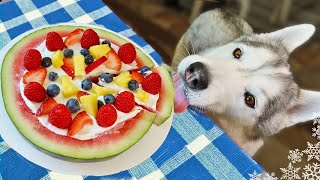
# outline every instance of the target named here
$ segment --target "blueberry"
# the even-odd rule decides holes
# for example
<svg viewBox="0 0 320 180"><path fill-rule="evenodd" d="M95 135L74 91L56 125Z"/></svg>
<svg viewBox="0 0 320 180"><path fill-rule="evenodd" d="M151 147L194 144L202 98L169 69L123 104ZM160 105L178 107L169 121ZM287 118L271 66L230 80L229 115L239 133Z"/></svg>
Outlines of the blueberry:
<svg viewBox="0 0 320 180"><path fill-rule="evenodd" d="M139 89L139 85L137 81L135 80L130 80L128 84L128 88L132 91L135 91L138 87Z"/></svg>
<svg viewBox="0 0 320 180"><path fill-rule="evenodd" d="M90 55L89 54L89 50L85 48L83 48L82 50L81 48L80 54L84 56Z"/></svg>
<svg viewBox="0 0 320 180"><path fill-rule="evenodd" d="M152 70L147 66L143 66L140 71L140 72L142 75L146 75L146 72Z"/></svg>
<svg viewBox="0 0 320 180"><path fill-rule="evenodd" d="M49 97L53 97L57 96L60 92L60 90L59 86L55 84L52 84L47 87L47 91L46 92Z"/></svg>
<svg viewBox="0 0 320 180"><path fill-rule="evenodd" d="M100 76L100 79L104 82L109 83L113 81L113 76L111 74L107 73L103 74Z"/></svg>
<svg viewBox="0 0 320 180"><path fill-rule="evenodd" d="M71 112L74 113L80 110L80 106L78 101L75 99L69 99L66 104L66 105Z"/></svg>
<svg viewBox="0 0 320 180"><path fill-rule="evenodd" d="M86 90L90 90L92 88L92 84L91 80L87 79L86 79L82 81L81 85L82 89Z"/></svg>
<svg viewBox="0 0 320 180"><path fill-rule="evenodd" d="M63 55L64 53L64 57L72 58L70 57L72 57L74 53L72 49L66 49L65 51L64 49Z"/></svg>
<svg viewBox="0 0 320 180"><path fill-rule="evenodd" d="M104 100L106 104L113 104L115 101L115 97L111 94L107 94L104 96Z"/></svg>
<svg viewBox="0 0 320 180"><path fill-rule="evenodd" d="M98 111L104 104L102 101L98 100Z"/></svg>
<svg viewBox="0 0 320 180"><path fill-rule="evenodd" d="M111 43L107 40L104 40L102 43L102 44L106 44L110 47L111 47Z"/></svg>
<svg viewBox="0 0 320 180"><path fill-rule="evenodd" d="M54 81L58 79L58 74L55 72L50 72L49 75L49 80Z"/></svg>
<svg viewBox="0 0 320 180"><path fill-rule="evenodd" d="M41 62L41 65L44 67L50 67L52 64L51 58L49 57L44 57Z"/></svg>
<svg viewBox="0 0 320 180"><path fill-rule="evenodd" d="M86 55L85 58L85 64L89 65L90 64L94 61L94 59L92 55Z"/></svg>

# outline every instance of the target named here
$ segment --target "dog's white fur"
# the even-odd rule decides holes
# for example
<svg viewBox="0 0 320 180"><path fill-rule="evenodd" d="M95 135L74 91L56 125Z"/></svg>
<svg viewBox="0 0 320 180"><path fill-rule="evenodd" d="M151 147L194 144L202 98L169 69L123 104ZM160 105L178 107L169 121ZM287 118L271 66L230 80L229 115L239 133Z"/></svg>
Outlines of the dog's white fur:
<svg viewBox="0 0 320 180"><path fill-rule="evenodd" d="M173 70L178 63L177 73L183 78L185 71L192 63L199 62L203 63L208 71L209 81L208 88L201 90L194 90L185 85L187 98L190 104L196 106L203 107L211 118L219 124L234 141L250 155L254 155L263 144L264 139L278 132L282 129L289 126L315 118L320 109L320 93L301 89L298 86L293 80L292 75L287 60L290 53L310 38L315 31L315 27L309 24L305 24L288 27L271 33L259 34L254 34L242 19L240 20L243 25L244 32L239 35L234 35L234 39L227 40L217 45L217 43L209 40L216 33L209 31L207 27L213 24L221 24L229 22L222 22L220 15L217 11L207 12L207 15L199 17L193 24L198 24L196 28L193 25L182 38L176 50L176 54L173 63ZM245 104L244 97L244 92L249 92L254 95L256 102L255 108L250 108ZM240 48L243 53L239 59L234 58L232 53L236 48ZM197 32L190 32L192 29L197 29ZM185 55L188 50L191 55ZM203 18L214 17L211 19L205 19ZM199 33L198 37L194 34Z"/></svg>

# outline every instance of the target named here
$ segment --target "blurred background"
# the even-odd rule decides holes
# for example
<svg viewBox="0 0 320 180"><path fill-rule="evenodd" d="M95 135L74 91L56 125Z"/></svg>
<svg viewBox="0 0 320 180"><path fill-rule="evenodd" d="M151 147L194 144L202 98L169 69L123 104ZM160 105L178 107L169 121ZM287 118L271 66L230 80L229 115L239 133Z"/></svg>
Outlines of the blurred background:
<svg viewBox="0 0 320 180"><path fill-rule="evenodd" d="M291 25L305 23L310 23L316 26L317 30L311 40L298 49L291 55L290 60L291 68L296 81L302 88L320 91L320 0L270 0L266 1L262 0L133 0L118 0L114 1L108 0L104 0L106 4L128 24L141 36L156 49L163 58L165 63L170 64L178 41L194 19L202 12L216 8L223 8L238 14L244 18L253 28L256 33L269 32ZM310 123L301 124L294 127L285 129L280 133L268 140L266 144L257 154L254 158L269 172L274 172L278 175L282 174L279 168L288 166L288 154L289 150L296 149L304 150L307 146L307 142L316 143L317 139L311 136L313 126L311 121ZM295 167L304 167L307 162L306 157L302 162L298 163Z"/></svg>

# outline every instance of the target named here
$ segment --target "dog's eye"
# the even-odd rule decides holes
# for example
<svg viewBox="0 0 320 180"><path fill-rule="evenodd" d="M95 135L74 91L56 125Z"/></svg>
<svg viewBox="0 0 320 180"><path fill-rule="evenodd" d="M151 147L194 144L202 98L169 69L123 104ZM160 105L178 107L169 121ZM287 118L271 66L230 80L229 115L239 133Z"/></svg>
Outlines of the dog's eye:
<svg viewBox="0 0 320 180"><path fill-rule="evenodd" d="M244 94L245 100L245 102L247 106L251 108L255 108L255 103L256 103L255 99L253 95L247 92Z"/></svg>
<svg viewBox="0 0 320 180"><path fill-rule="evenodd" d="M233 52L233 54L234 58L239 59L240 59L240 58L242 54L242 52L240 48L236 48Z"/></svg>

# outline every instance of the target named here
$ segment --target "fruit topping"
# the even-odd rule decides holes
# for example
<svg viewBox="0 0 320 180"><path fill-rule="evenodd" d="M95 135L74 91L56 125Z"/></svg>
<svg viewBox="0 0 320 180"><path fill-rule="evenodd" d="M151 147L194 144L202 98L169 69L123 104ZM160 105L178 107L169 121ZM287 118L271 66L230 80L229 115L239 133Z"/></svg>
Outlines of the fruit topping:
<svg viewBox="0 0 320 180"><path fill-rule="evenodd" d="M39 51L35 49L31 49L27 51L24 57L24 67L28 70L30 71L31 70L39 68L41 65L41 59L42 59L41 55Z"/></svg>
<svg viewBox="0 0 320 180"><path fill-rule="evenodd" d="M71 113L74 113L80 110L80 106L79 102L75 99L71 98L73 99L69 99L66 104L67 108L69 109Z"/></svg>
<svg viewBox="0 0 320 180"><path fill-rule="evenodd" d="M90 53L94 58L94 59L98 59L103 56L107 54L111 49L108 45L104 45L104 44L102 45L97 45L90 47L89 51Z"/></svg>
<svg viewBox="0 0 320 180"><path fill-rule="evenodd" d="M49 80L52 81L56 81L58 78L58 74L55 72L50 72L49 75Z"/></svg>
<svg viewBox="0 0 320 180"><path fill-rule="evenodd" d="M86 95L90 95L86 92L82 91L78 91L77 95L77 99L80 103L80 97Z"/></svg>
<svg viewBox="0 0 320 180"><path fill-rule="evenodd" d="M111 74L107 73L103 74L100 76L100 78L102 82L111 83L113 80L113 76Z"/></svg>
<svg viewBox="0 0 320 180"><path fill-rule="evenodd" d="M122 63L119 57L113 49L111 49L111 50L108 54L107 60L108 59L105 64L105 67L118 71L121 69L122 65Z"/></svg>
<svg viewBox="0 0 320 180"><path fill-rule="evenodd" d="M142 102L146 102L148 100L149 96L149 94L143 90L142 89L138 89L135 95L135 97L141 101Z"/></svg>
<svg viewBox="0 0 320 180"><path fill-rule="evenodd" d="M72 122L72 118L71 114L69 110L66 106L62 104L57 104L49 114L48 121L49 122L54 126L61 129L67 129L71 126Z"/></svg>
<svg viewBox="0 0 320 180"><path fill-rule="evenodd" d="M34 69L27 72L23 75L23 83L26 84L30 82L37 82L41 84L41 86L44 82L47 75L47 70L44 68L37 68L39 69Z"/></svg>
<svg viewBox="0 0 320 180"><path fill-rule="evenodd" d="M88 74L95 69L108 60L107 59L105 56L102 56L101 58L95 61L86 67L85 70L86 74Z"/></svg>
<svg viewBox="0 0 320 180"><path fill-rule="evenodd" d="M41 66L44 67L50 67L52 64L51 58L49 57L45 57L43 58L42 58L41 62Z"/></svg>
<svg viewBox="0 0 320 180"><path fill-rule="evenodd" d="M92 55L89 54L85 56L85 64L89 65L90 64L94 61L94 59Z"/></svg>
<svg viewBox="0 0 320 180"><path fill-rule="evenodd" d="M139 73L136 71L132 71L131 75L131 79L134 80L135 80L139 83L141 84L143 79L143 76Z"/></svg>
<svg viewBox="0 0 320 180"><path fill-rule="evenodd" d="M89 50L85 48L84 48L80 50L80 54L84 56L90 55L89 54Z"/></svg>
<svg viewBox="0 0 320 180"><path fill-rule="evenodd" d="M69 47L80 41L84 32L85 31L79 28L75 30L70 33L64 41L64 44L67 46L65 47Z"/></svg>
<svg viewBox="0 0 320 180"><path fill-rule="evenodd" d="M103 40L101 44L107 44L110 48L111 46L111 45L110 41L106 40L104 40L104 42Z"/></svg>
<svg viewBox="0 0 320 180"><path fill-rule="evenodd" d="M96 94L98 96L104 96L106 94L113 94L117 92L116 90L109 88L103 87L96 85L92 88L94 94Z"/></svg>
<svg viewBox="0 0 320 180"><path fill-rule="evenodd" d="M118 76L114 78L114 82L119 86L127 88L128 86L129 81L131 80L131 76L129 72L127 71L123 71L125 72L121 72Z"/></svg>
<svg viewBox="0 0 320 180"><path fill-rule="evenodd" d="M61 36L56 32L49 32L46 37L46 46L49 51L52 51L63 50L65 46Z"/></svg>
<svg viewBox="0 0 320 180"><path fill-rule="evenodd" d="M139 85L137 81L135 80L130 80L128 84L128 86L129 90L134 91L139 88Z"/></svg>
<svg viewBox="0 0 320 180"><path fill-rule="evenodd" d="M73 120L72 124L68 131L67 136L73 136L83 129L85 125L89 124L93 124L93 122L89 115L84 111L83 111L79 113L78 113Z"/></svg>
<svg viewBox="0 0 320 180"><path fill-rule="evenodd" d="M161 77L156 73L151 73L150 75L146 76L143 80L141 84L143 89L144 90L149 93L154 94L154 95L159 93L161 88Z"/></svg>
<svg viewBox="0 0 320 180"><path fill-rule="evenodd" d="M64 58L63 60L64 64L61 67L61 68L67 75L73 79L74 79L75 76L74 69L73 59L71 58Z"/></svg>
<svg viewBox="0 0 320 180"><path fill-rule="evenodd" d="M37 111L36 116L40 117L41 116L49 114L57 104L57 102L52 98L47 98L41 105Z"/></svg>
<svg viewBox="0 0 320 180"><path fill-rule="evenodd" d="M136 56L136 51L134 46L130 43L127 43L123 45L119 48L118 55L119 56L121 61L126 64L130 64L131 63L135 60Z"/></svg>
<svg viewBox="0 0 320 180"><path fill-rule="evenodd" d="M151 67L145 66L143 66L140 71L140 73L144 76L146 76L148 71L152 70L149 68Z"/></svg>
<svg viewBox="0 0 320 180"><path fill-rule="evenodd" d="M113 104L115 101L115 97L111 94L107 94L104 96L104 100L106 104Z"/></svg>
<svg viewBox="0 0 320 180"><path fill-rule="evenodd" d="M88 30L85 30L81 39L81 47L84 48L88 49L92 46L101 44L100 43L99 37L98 35L95 31L91 29L86 29Z"/></svg>
<svg viewBox="0 0 320 180"><path fill-rule="evenodd" d="M116 99L115 97L115 102L114 104L117 109L122 112L127 113L131 111L134 107L135 106L134 95L129 91L124 91L117 95Z"/></svg>
<svg viewBox="0 0 320 180"><path fill-rule="evenodd" d="M98 100L98 111L104 104L102 101Z"/></svg>
<svg viewBox="0 0 320 180"><path fill-rule="evenodd" d="M104 127L109 127L113 125L117 119L117 112L115 108L111 105L105 104L107 105L103 105L99 110L97 116L97 122L99 126Z"/></svg>
<svg viewBox="0 0 320 180"><path fill-rule="evenodd" d="M37 82L31 82L27 84L24 89L24 94L30 101L37 102L43 102L46 98L46 91L42 85Z"/></svg>
<svg viewBox="0 0 320 180"><path fill-rule="evenodd" d="M52 84L47 87L47 91L46 92L49 97L55 97L60 93L60 89L58 85L54 84Z"/></svg>
<svg viewBox="0 0 320 180"><path fill-rule="evenodd" d="M58 50L59 51L54 52L51 57L52 63L54 67L59 68L63 65L64 65L63 56L63 55L62 51Z"/></svg>
<svg viewBox="0 0 320 180"><path fill-rule="evenodd" d="M66 49L66 51L65 49L63 53L64 57L71 58L72 57L74 53L72 49Z"/></svg>
<svg viewBox="0 0 320 180"><path fill-rule="evenodd" d="M69 78L68 76L64 75L61 77L62 87L62 92L64 97L67 98L71 97L72 96L77 94L78 90L78 89L72 82Z"/></svg>
<svg viewBox="0 0 320 180"><path fill-rule="evenodd" d="M84 73L85 68L86 64L85 66L85 61L84 56L80 55L75 55L73 59L74 67L75 76L82 76Z"/></svg>
<svg viewBox="0 0 320 180"><path fill-rule="evenodd" d="M92 88L92 84L91 80L87 79L85 79L81 82L81 86L83 90L90 90Z"/></svg>
<svg viewBox="0 0 320 180"><path fill-rule="evenodd" d="M90 115L94 117L96 117L98 109L98 106L97 95L93 94L89 95L85 95L80 97L80 101L84 110L85 111Z"/></svg>

